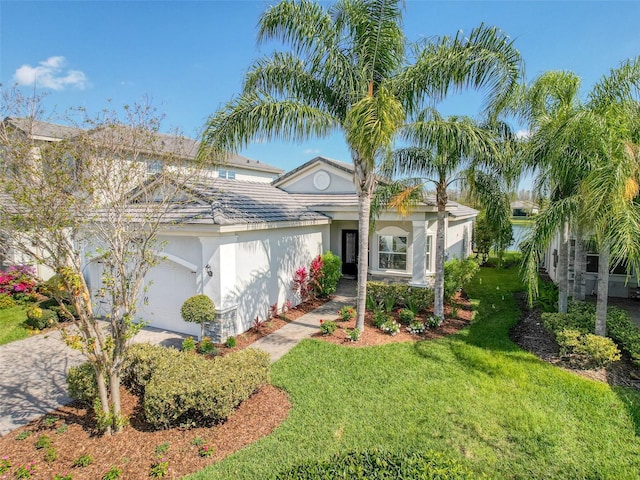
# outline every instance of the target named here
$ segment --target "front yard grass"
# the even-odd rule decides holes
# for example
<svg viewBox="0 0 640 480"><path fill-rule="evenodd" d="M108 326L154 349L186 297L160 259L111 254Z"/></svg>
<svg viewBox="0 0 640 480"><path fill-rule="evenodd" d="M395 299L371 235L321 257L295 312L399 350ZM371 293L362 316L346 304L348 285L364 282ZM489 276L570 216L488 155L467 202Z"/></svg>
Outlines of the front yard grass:
<svg viewBox="0 0 640 480"><path fill-rule="evenodd" d="M28 307L20 305L14 307L5 309L0 309L0 345L25 338L30 335L30 331L24 324L27 318L26 311Z"/></svg>
<svg viewBox="0 0 640 480"><path fill-rule="evenodd" d="M467 291L477 309L476 322L458 334L441 340L352 349L314 340L305 340L272 367L272 382L288 392L293 406L290 416L273 434L189 478L193 479L268 478L302 461L314 459L327 459L336 452L379 447L389 450L436 450L464 463L480 476L515 479L545 478L552 479L637 479L640 474L640 393L588 380L545 363L521 349L509 340L508 331L520 315L513 293L522 289L515 270L482 269Z"/></svg>

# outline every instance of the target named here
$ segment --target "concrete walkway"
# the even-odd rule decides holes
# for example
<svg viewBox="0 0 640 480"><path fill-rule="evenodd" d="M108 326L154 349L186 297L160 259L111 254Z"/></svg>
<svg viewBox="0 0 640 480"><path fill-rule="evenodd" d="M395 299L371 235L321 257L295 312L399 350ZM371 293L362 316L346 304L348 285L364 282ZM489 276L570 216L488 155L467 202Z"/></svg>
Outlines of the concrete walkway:
<svg viewBox="0 0 640 480"><path fill-rule="evenodd" d="M66 374L70 367L83 363L86 359L82 354L69 348L62 340L59 330L47 334L34 336L7 344L0 347L0 437L5 434L71 401L67 394L66 383ZM180 347L184 336L177 333L146 327L135 338L136 342L157 344Z"/></svg>
<svg viewBox="0 0 640 480"><path fill-rule="evenodd" d="M339 284L334 298L330 301L318 308L302 316L285 326L269 335L253 343L250 347L260 349L270 354L272 363L278 360L290 350L301 340L310 336L319 331L319 319L330 320L336 319L338 316L337 312L345 305L355 306L356 296L356 281L348 279L342 279Z"/></svg>
<svg viewBox="0 0 640 480"><path fill-rule="evenodd" d="M66 374L70 367L83 363L86 359L80 353L71 349L63 342L59 330L43 335L35 335L31 337L0 346L0 437L21 426L70 402L66 387ZM343 305L355 305L356 281L344 279L340 283L334 299L255 343L251 347L260 348L270 353L272 362L278 360L302 339L310 336L319 330L319 319L330 319L337 318L337 312ZM134 342L149 343L179 348L186 335L148 327L136 335Z"/></svg>

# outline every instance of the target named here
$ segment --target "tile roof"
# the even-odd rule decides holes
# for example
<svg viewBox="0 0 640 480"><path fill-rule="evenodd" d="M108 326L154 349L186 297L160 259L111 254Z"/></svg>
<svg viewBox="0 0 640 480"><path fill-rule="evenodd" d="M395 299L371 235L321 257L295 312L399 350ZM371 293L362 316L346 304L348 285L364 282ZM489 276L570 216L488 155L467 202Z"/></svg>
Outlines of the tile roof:
<svg viewBox="0 0 640 480"><path fill-rule="evenodd" d="M25 118L7 117L4 121L34 136L55 140L67 139L78 135L84 131L79 128L38 121L31 122ZM187 137L157 133L153 135L158 143L148 150L155 153L180 156L189 159L195 158L201 142ZM241 168L250 170L267 172L275 175L283 173L283 169L235 154L230 154L221 166ZM129 130L125 127L121 127L121 132L115 132L124 142L130 136ZM96 129L89 134L98 139L106 136L103 129ZM109 140L113 141L114 130L109 130Z"/></svg>
<svg viewBox="0 0 640 480"><path fill-rule="evenodd" d="M187 186L191 193L193 200L185 201L176 201L171 207L166 216L166 223L231 225L252 224L264 224L278 222L327 220L326 216L308 209L285 192L266 183L230 180L216 178L208 182L192 183ZM131 216L143 215L146 206L133 204L130 209Z"/></svg>

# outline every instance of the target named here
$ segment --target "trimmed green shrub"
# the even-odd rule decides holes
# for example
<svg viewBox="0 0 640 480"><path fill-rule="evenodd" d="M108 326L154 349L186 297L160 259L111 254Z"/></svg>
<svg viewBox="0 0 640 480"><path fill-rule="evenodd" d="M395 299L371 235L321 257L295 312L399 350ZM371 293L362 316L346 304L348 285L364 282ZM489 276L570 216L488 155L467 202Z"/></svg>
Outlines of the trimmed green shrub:
<svg viewBox="0 0 640 480"><path fill-rule="evenodd" d="M415 314L417 314L421 311L426 310L432 306L434 301L434 292L432 288L416 287L409 287L407 291L405 302L407 307Z"/></svg>
<svg viewBox="0 0 640 480"><path fill-rule="evenodd" d="M167 363L177 362L181 356L179 350L144 343L131 345L128 349L124 359L121 374L122 384L133 392L134 394L143 395L146 387L155 371Z"/></svg>
<svg viewBox="0 0 640 480"><path fill-rule="evenodd" d="M219 350L212 341L209 337L203 337L201 341L197 345L197 352L204 355L219 355Z"/></svg>
<svg viewBox="0 0 640 480"><path fill-rule="evenodd" d="M185 352L190 352L195 350L196 348L196 343L194 338L192 337L186 337L188 338L183 339L181 346L182 351Z"/></svg>
<svg viewBox="0 0 640 480"><path fill-rule="evenodd" d="M149 423L157 428L166 428L183 423L195 422L199 425L207 425L222 421L229 417L237 406L269 381L269 370L270 362L268 353L252 349L246 349L209 360L196 356L179 353L173 361L161 361L146 386L143 404L146 418Z"/></svg>
<svg viewBox="0 0 640 480"><path fill-rule="evenodd" d="M607 326L608 334L615 342L619 344L622 349L628 353L632 360L636 365L640 366L640 329L630 318L628 312L616 307L609 307L607 315Z"/></svg>
<svg viewBox="0 0 640 480"><path fill-rule="evenodd" d="M583 302L569 302L567 314L551 313L542 313L542 319L546 328L555 334L564 329L574 329L579 331L583 334L588 334L595 331L595 304ZM625 310L615 307L609 307L607 314L607 334L624 351L628 353L634 363L640 366L640 329L633 323Z"/></svg>
<svg viewBox="0 0 640 480"><path fill-rule="evenodd" d="M321 275L317 280L317 295L321 297L325 297L335 292L337 287L338 282L342 276L341 271L342 262L339 256L335 255L330 251L326 251L321 257L323 263L320 271Z"/></svg>
<svg viewBox="0 0 640 480"><path fill-rule="evenodd" d="M386 322L392 318L385 312L381 310L375 310L373 313L373 323L375 327L379 328Z"/></svg>
<svg viewBox="0 0 640 480"><path fill-rule="evenodd" d="M0 309L13 308L16 304L16 303L13 298L9 295L5 293L0 293Z"/></svg>
<svg viewBox="0 0 640 480"><path fill-rule="evenodd" d="M415 314L409 309L400 309L398 313L398 318L401 324L408 325L413 322L415 318Z"/></svg>
<svg viewBox="0 0 640 480"><path fill-rule="evenodd" d="M466 260L454 259L445 262L444 269L444 293L445 301L449 302L457 292L461 291L473 278L479 269L479 267L475 260L471 258L464 259Z"/></svg>
<svg viewBox="0 0 640 480"><path fill-rule="evenodd" d="M28 309L26 313L27 317L26 324L33 329L42 330L46 328L55 326L58 321L58 316L54 311L46 309L42 309L36 306L35 306Z"/></svg>
<svg viewBox="0 0 640 480"><path fill-rule="evenodd" d="M181 308L181 316L186 322L197 323L201 325L201 337L204 336L204 323L214 321L215 317L215 306L213 301L206 295L200 294L188 298L183 304Z"/></svg>
<svg viewBox="0 0 640 480"><path fill-rule="evenodd" d="M235 337L233 336L229 336L225 342L225 347L229 348L233 348L236 347L237 343L237 341Z"/></svg>
<svg viewBox="0 0 640 480"><path fill-rule="evenodd" d="M94 367L90 363L86 362L78 366L71 367L66 377L67 384L70 397L87 405L92 405L94 400L98 398L98 394L96 376Z"/></svg>
<svg viewBox="0 0 640 480"><path fill-rule="evenodd" d="M276 474L276 480L295 480L347 479L394 480L398 479L447 480L461 480L479 478L460 462L452 460L437 452L391 452L375 449L362 452L349 452L336 454L327 460L311 460Z"/></svg>

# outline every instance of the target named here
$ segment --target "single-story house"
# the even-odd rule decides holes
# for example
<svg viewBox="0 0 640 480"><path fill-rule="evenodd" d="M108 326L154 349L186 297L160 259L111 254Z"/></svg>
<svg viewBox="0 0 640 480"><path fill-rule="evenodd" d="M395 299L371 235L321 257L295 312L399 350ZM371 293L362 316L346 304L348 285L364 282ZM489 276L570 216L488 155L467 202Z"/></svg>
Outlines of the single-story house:
<svg viewBox="0 0 640 480"><path fill-rule="evenodd" d="M357 198L353 182L353 166L319 156L270 183L214 178L191 187L197 195L193 202L180 202L173 211L171 223L159 238L167 247L157 254L164 260L147 275L148 289L140 300L140 316L152 326L194 335L199 334L199 326L183 322L179 309L186 298L196 294L206 294L215 302L219 322L215 322L208 334L218 341L248 330L255 318L265 319L274 303L281 309L287 300L298 303L291 288L294 271L301 266L308 266L313 257L329 250L342 258L344 275L356 275L358 248ZM435 201L419 205L405 218L393 211L386 211L376 221L371 231L369 258L369 278L408 282L413 285L427 286L433 276L436 224ZM471 233L477 211L451 201L447 209L446 254L448 258L468 256L471 252ZM100 283L100 263L91 262L86 270L90 285L94 288Z"/></svg>
<svg viewBox="0 0 640 480"><path fill-rule="evenodd" d="M159 239L166 247L156 255L163 260L144 279L148 287L141 295L138 316L152 326L194 335L199 334L199 326L183 322L179 311L185 299L196 294L206 294L214 301L219 319L210 335L218 340L247 331L256 317L264 320L275 303L281 309L287 300L297 303L291 288L294 271L300 267L309 265L314 256L330 250L342 258L344 275L357 275L358 241L358 202L353 181L353 165L319 156L287 173L278 168L234 154L223 165L212 167L177 200ZM433 278L435 265L436 203L433 198L415 207L405 218L394 211L385 211L375 221L370 233L369 278L403 282L426 287ZM447 258L466 257L471 253L471 239L476 210L451 201L447 206L445 243ZM22 131L38 142L54 142L80 135L81 130L44 122L29 122L9 117L4 120L4 125ZM153 151L175 155L187 161L196 156L199 143L189 138L161 135ZM95 292L100 287L102 270L99 257L88 261L84 271L90 288ZM154 174L162 167L161 161L151 155L136 156L143 172ZM24 259L15 257L7 250L0 259L5 264L24 263ZM107 312L105 306L96 297L95 313ZM83 133L101 136L100 130Z"/></svg>
<svg viewBox="0 0 640 480"><path fill-rule="evenodd" d="M538 205L530 201L517 200L510 203L511 213L512 217L528 217L539 213L539 209Z"/></svg>
<svg viewBox="0 0 640 480"><path fill-rule="evenodd" d="M640 298L640 288L637 272L627 278L626 264L622 263L611 267L610 271L608 297L629 298ZM587 244L584 278L586 295L597 295L597 282L599 262L599 253ZM542 261L542 266L552 280L557 284L559 275L558 271L559 261L560 235L556 235L547 250ZM575 263L575 237L570 236L569 245L569 261L568 268L569 292L573 292L573 284L575 277L574 267Z"/></svg>

